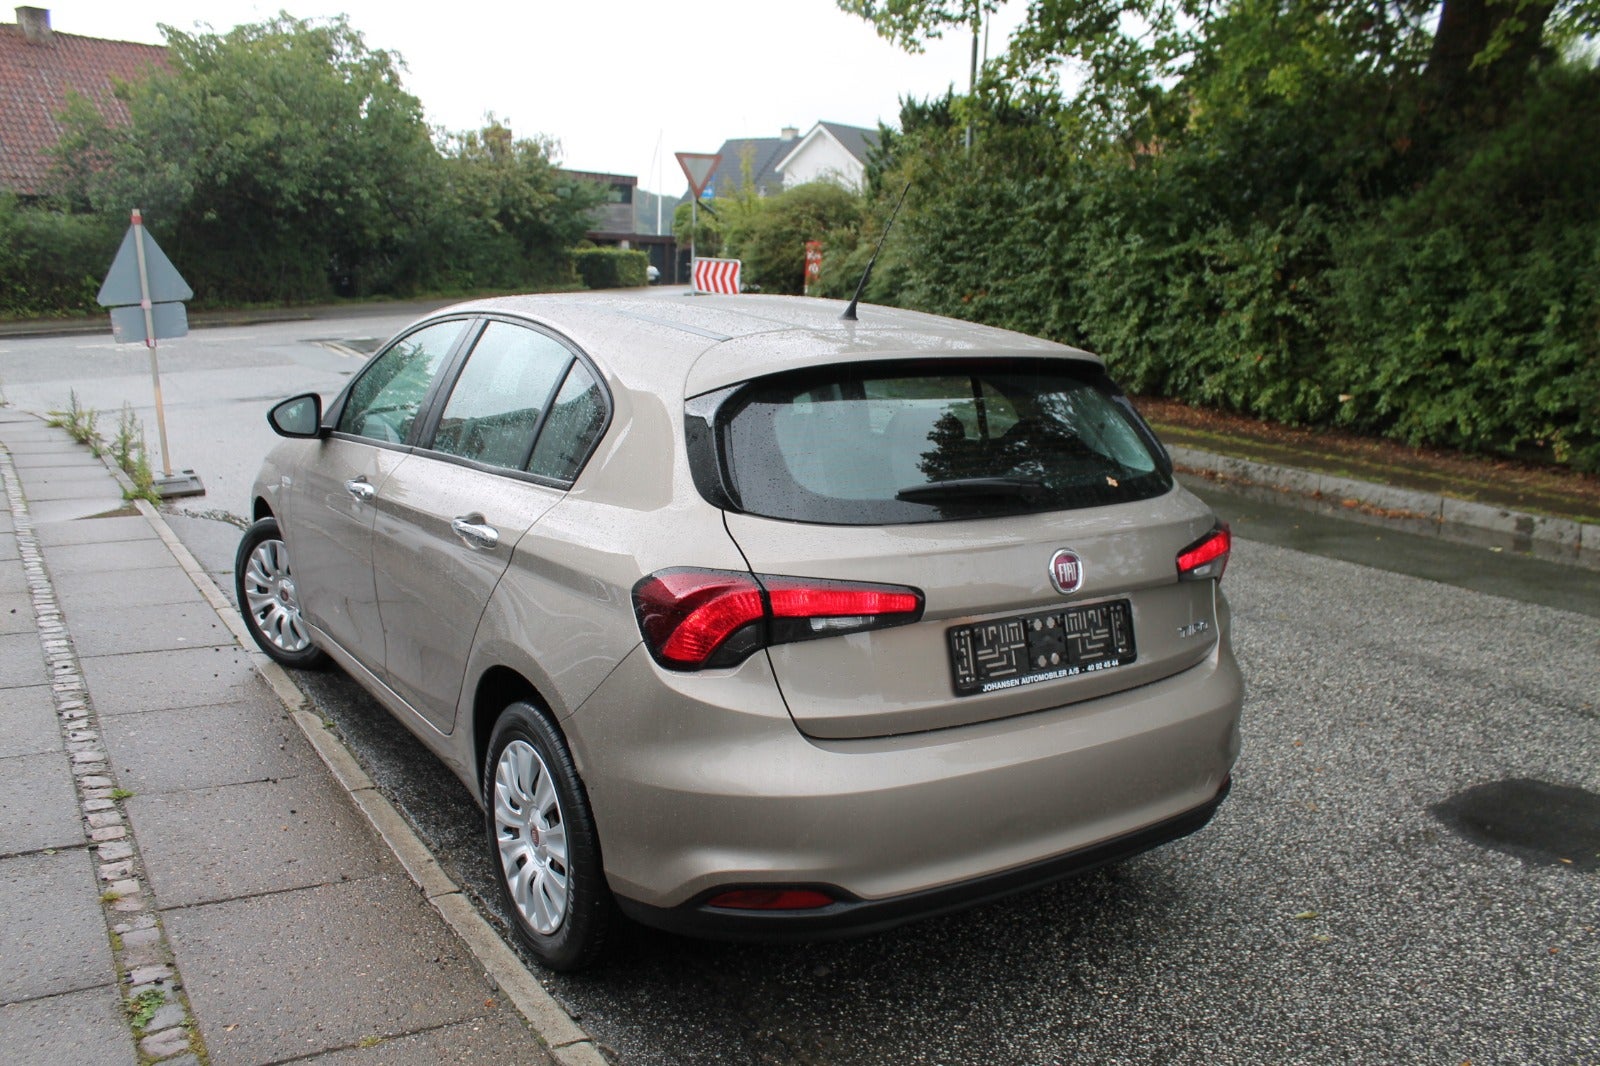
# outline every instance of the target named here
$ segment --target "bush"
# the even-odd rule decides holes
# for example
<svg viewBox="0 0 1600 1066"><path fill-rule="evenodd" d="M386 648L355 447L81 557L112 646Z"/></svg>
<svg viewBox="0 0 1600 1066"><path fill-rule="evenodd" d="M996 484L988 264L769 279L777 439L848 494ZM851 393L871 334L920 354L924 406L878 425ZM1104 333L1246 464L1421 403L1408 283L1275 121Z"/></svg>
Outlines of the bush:
<svg viewBox="0 0 1600 1066"><path fill-rule="evenodd" d="M728 240L732 253L742 261L742 283L758 287L761 292L797 295L804 290L806 241L826 239L842 232L854 235L861 223L861 196L832 183L816 182L800 185L758 202L760 206L729 229Z"/></svg>
<svg viewBox="0 0 1600 1066"><path fill-rule="evenodd" d="M572 253L572 260L580 278L588 289L600 289L645 286L647 282L648 255L644 252L611 248L578 249Z"/></svg>
<svg viewBox="0 0 1600 1066"><path fill-rule="evenodd" d="M1330 375L1350 399L1338 413L1342 423L1406 440L1474 450L1521 450L1588 471L1600 468L1600 227L1600 74L1555 71L1509 124L1462 147L1461 158L1411 193L1381 204L1338 234L1330 300L1338 328L1329 341Z"/></svg>
<svg viewBox="0 0 1600 1066"><path fill-rule="evenodd" d="M1342 426L1407 442L1546 459L1587 471L1600 470L1600 163L1600 69L1549 67L1498 125L1361 141L1334 121L1327 93L1220 114L1133 146L1085 143L1044 116L1025 124L984 127L970 156L943 126L911 131L899 139L878 194L911 177L914 189L888 247L895 269L874 276L874 299L1043 335L1097 351L1129 389L1290 423ZM864 259L864 240L833 258L838 264ZM1344 92L1341 107L1350 112L1360 94ZM846 281L824 264L830 287Z"/></svg>
<svg viewBox="0 0 1600 1066"><path fill-rule="evenodd" d="M97 215L76 215L43 208L20 205L14 196L0 193L0 315L18 317L98 310L95 297L114 257L122 231L114 221Z"/></svg>

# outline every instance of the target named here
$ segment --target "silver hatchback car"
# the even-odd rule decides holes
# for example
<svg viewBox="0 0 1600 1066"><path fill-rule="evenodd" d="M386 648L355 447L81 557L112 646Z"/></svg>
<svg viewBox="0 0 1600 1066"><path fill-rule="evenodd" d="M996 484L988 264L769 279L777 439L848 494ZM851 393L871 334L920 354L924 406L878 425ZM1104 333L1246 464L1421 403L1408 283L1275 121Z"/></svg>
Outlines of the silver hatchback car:
<svg viewBox="0 0 1600 1066"><path fill-rule="evenodd" d="M457 305L414 324L378 352L327 407L312 393L281 402L269 418L285 441L263 463L237 565L237 590L255 640L278 662L309 668L330 658L364 685L459 776L484 807L487 843L520 934L540 960L561 970L593 962L622 914L653 926L700 935L781 938L868 931L1009 894L1152 847L1202 827L1225 796L1238 747L1242 687L1220 583L1231 549L1229 529L1173 479L1169 457L1093 355L1036 338L912 312L867 306L847 322L838 303L788 297L593 296L508 297Z"/></svg>

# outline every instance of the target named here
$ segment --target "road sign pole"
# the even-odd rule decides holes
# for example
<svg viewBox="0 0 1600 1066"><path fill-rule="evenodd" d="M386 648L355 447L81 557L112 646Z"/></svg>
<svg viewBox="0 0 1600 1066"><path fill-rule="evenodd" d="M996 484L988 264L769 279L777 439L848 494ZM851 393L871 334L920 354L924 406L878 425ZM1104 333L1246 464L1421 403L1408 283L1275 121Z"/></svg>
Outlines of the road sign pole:
<svg viewBox="0 0 1600 1066"><path fill-rule="evenodd" d="M153 320L152 302L150 298L148 275L141 210L136 208L132 211L132 223L135 233L135 245L137 256L142 308L145 322L146 342L149 353L159 440L161 452L163 476L167 478L173 477L169 455L157 351L157 343Z"/></svg>
<svg viewBox="0 0 1600 1066"><path fill-rule="evenodd" d="M691 201L691 227L690 234L691 256L691 278L697 256L696 240L698 225L698 201L705 190L721 160L720 154L712 155L679 152L676 156L688 181Z"/></svg>

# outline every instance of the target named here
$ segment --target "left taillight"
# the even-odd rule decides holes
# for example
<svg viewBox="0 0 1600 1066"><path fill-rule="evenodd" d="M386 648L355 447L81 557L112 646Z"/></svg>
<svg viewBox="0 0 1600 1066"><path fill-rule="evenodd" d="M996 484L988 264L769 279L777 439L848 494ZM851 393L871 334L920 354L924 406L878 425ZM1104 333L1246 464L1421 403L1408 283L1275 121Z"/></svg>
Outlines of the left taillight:
<svg viewBox="0 0 1600 1066"><path fill-rule="evenodd" d="M658 663L671 669L688 671L737 665L752 653L767 646L896 626L919 620L925 603L921 590L901 586L690 568L672 568L651 574L637 583L632 591L635 610L645 644Z"/></svg>
<svg viewBox="0 0 1600 1066"><path fill-rule="evenodd" d="M1231 552L1231 530L1227 523L1219 521L1211 532L1179 553L1176 560L1179 579L1200 580L1211 578L1220 579L1225 571Z"/></svg>

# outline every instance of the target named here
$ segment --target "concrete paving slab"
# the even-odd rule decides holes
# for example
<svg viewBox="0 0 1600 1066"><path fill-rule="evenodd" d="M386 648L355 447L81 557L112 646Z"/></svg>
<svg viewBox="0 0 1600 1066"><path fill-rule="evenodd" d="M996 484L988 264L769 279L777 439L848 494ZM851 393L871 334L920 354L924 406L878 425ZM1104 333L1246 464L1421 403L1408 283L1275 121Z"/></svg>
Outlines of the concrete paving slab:
<svg viewBox="0 0 1600 1066"><path fill-rule="evenodd" d="M64 751L47 752L0 758L0 854L16 854L50 848L70 848L84 843L84 835L69 758Z"/></svg>
<svg viewBox="0 0 1600 1066"><path fill-rule="evenodd" d="M112 715L232 702L257 697L269 691L255 670L247 652L236 646L200 648L99 657L82 661L85 680L94 697L95 709L102 718Z"/></svg>
<svg viewBox="0 0 1600 1066"><path fill-rule="evenodd" d="M90 518L137 514L122 498L119 489L114 493L108 492L106 496L89 499L45 500L31 503L29 508L31 516L36 524L66 522Z"/></svg>
<svg viewBox="0 0 1600 1066"><path fill-rule="evenodd" d="M99 471L86 467L52 468L42 471L34 471L31 476L25 474L22 479L24 494L29 502L70 499L101 498L115 484L103 468ZM120 487L116 491L120 497Z"/></svg>
<svg viewBox="0 0 1600 1066"><path fill-rule="evenodd" d="M117 543L65 545L45 550L45 558L53 578L72 573L115 573L145 568L166 567L172 565L172 554L163 542L158 540Z"/></svg>
<svg viewBox="0 0 1600 1066"><path fill-rule="evenodd" d="M126 805L158 906L167 909L367 877L382 869L379 843L330 778L308 760L306 776L182 792L132 797Z"/></svg>
<svg viewBox="0 0 1600 1066"><path fill-rule="evenodd" d="M526 1024L509 1009L495 1011L487 1016L405 1036L375 1041L368 1046L337 1051L303 1060L307 1066L436 1066L441 1063L479 1064L492 1063L502 1066L545 1066L553 1061Z"/></svg>
<svg viewBox="0 0 1600 1066"><path fill-rule="evenodd" d="M135 512L128 515L109 517L80 519L74 521L43 524L35 524L35 534L44 548L77 544L118 542L158 539L156 532L145 518Z"/></svg>
<svg viewBox="0 0 1600 1066"><path fill-rule="evenodd" d="M0 562L0 595L27 595L28 589L25 572L18 561Z"/></svg>
<svg viewBox="0 0 1600 1066"><path fill-rule="evenodd" d="M86 446L79 444L66 435L64 430L46 426L42 422L35 430L7 428L6 443L13 456L59 455L68 456L80 454L92 458L92 454Z"/></svg>
<svg viewBox="0 0 1600 1066"><path fill-rule="evenodd" d="M20 553L17 539L15 534L10 532L0 532L0 561L20 561Z"/></svg>
<svg viewBox="0 0 1600 1066"><path fill-rule="evenodd" d="M95 573L73 573L57 577L52 583L58 599L70 614L87 612L112 602L122 608L155 606L170 604L205 604L205 599L180 566L170 566L127 571L119 574Z"/></svg>
<svg viewBox="0 0 1600 1066"><path fill-rule="evenodd" d="M120 995L115 987L103 987L0 1006L0 1061L10 1066L61 1066L65 1064L94 1064L98 1066L137 1066L137 1056L123 1011Z"/></svg>
<svg viewBox="0 0 1600 1066"><path fill-rule="evenodd" d="M48 685L7 689L0 698L0 760L16 756L64 751L63 742L54 704L53 693Z"/></svg>
<svg viewBox="0 0 1600 1066"><path fill-rule="evenodd" d="M486 1016L493 993L461 946L403 876L396 874L167 912L164 919L213 1063L257 1064L341 1048L355 1048L364 1040L427 1030Z"/></svg>
<svg viewBox="0 0 1600 1066"><path fill-rule="evenodd" d="M205 789L293 776L310 770L316 757L280 702L265 695L259 699L206 707L177 709L103 718L102 727L105 744L120 785L140 796Z"/></svg>
<svg viewBox="0 0 1600 1066"><path fill-rule="evenodd" d="M20 592L0 593L0 635L33 632L36 624L31 598L25 594Z"/></svg>
<svg viewBox="0 0 1600 1066"><path fill-rule="evenodd" d="M57 449L44 447L18 452L13 448L13 460L20 473L26 471L61 469L96 470L105 473L108 469L104 461L84 448L73 445ZM47 445L49 441L41 439L29 443ZM8 430L7 437L15 442L15 434Z"/></svg>
<svg viewBox="0 0 1600 1066"><path fill-rule="evenodd" d="M116 984L116 979L94 871L88 850L76 848L51 854L35 854L0 860L0 993L0 1002L9 1003Z"/></svg>
<svg viewBox="0 0 1600 1066"><path fill-rule="evenodd" d="M211 607L205 602L133 607L111 606L105 594L92 598L81 596L72 601L60 597L73 642L81 659L111 655L219 646L236 646L236 640Z"/></svg>
<svg viewBox="0 0 1600 1066"><path fill-rule="evenodd" d="M38 637L33 631L0 635L0 689L15 687L25 687L48 683L50 678Z"/></svg>
<svg viewBox="0 0 1600 1066"><path fill-rule="evenodd" d="M63 453L60 457L43 463L40 456L31 456L28 465L18 471L25 491L30 491L37 483L61 480L84 480L93 478L97 480L109 478L111 468L104 460L85 453Z"/></svg>

